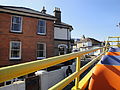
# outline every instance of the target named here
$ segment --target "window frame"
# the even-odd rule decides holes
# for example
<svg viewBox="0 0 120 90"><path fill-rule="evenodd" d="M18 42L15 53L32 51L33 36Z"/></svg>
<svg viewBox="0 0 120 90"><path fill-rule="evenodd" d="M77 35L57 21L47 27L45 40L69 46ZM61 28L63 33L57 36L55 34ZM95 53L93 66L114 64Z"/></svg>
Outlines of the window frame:
<svg viewBox="0 0 120 90"><path fill-rule="evenodd" d="M10 41L10 48L9 55L9 59L21 59L21 48L22 44L21 41ZM11 56L12 44L12 43L16 43L16 42L20 44L19 55L19 57L18 58L12 57Z"/></svg>
<svg viewBox="0 0 120 90"><path fill-rule="evenodd" d="M11 18L11 26L10 31L16 33L22 33L22 24L23 18L20 16L16 16L12 15ZM13 17L17 17L21 18L20 29L20 31L16 31L12 29L13 25Z"/></svg>
<svg viewBox="0 0 120 90"><path fill-rule="evenodd" d="M37 34L42 35L46 35L46 25L46 20L43 20L39 19L38 22L37 26L38 24L37 33ZM38 28L39 30L41 26L39 26L39 21L44 21L45 23L45 24L44 28L45 32L43 33L38 32Z"/></svg>
<svg viewBox="0 0 120 90"><path fill-rule="evenodd" d="M37 45L39 44L43 44L44 46L44 48L43 53L44 57L39 57L37 56L38 52L38 48L36 46L36 58L39 59L45 59L46 57L46 43L42 43L38 42Z"/></svg>

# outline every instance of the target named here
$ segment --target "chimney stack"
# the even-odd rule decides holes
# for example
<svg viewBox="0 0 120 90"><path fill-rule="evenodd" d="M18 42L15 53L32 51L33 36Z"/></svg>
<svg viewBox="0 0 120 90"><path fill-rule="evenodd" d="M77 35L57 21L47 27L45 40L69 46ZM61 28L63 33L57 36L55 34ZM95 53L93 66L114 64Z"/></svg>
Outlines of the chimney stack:
<svg viewBox="0 0 120 90"><path fill-rule="evenodd" d="M61 23L61 13L60 8L55 7L54 14L57 19L55 22L56 23Z"/></svg>
<svg viewBox="0 0 120 90"><path fill-rule="evenodd" d="M46 11L44 5L43 8L41 12L41 13L46 14Z"/></svg>

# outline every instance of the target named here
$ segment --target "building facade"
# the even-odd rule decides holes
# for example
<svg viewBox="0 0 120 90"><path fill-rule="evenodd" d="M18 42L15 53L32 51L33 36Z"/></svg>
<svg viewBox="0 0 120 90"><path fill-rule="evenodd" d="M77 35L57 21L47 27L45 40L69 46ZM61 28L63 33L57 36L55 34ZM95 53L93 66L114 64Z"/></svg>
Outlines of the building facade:
<svg viewBox="0 0 120 90"><path fill-rule="evenodd" d="M55 8L54 13L54 15L57 19L54 24L54 36L55 48L54 46L55 50L55 55L61 55L65 54L70 53L72 49L71 46L71 32L73 29L73 27L72 26L62 22L61 19L61 13L60 8Z"/></svg>
<svg viewBox="0 0 120 90"><path fill-rule="evenodd" d="M53 16L48 14L47 15L44 7L43 10L39 12L31 9L22 7L4 6L0 6L0 45L0 67L17 64L20 63L41 59L54 56L54 21L57 19Z"/></svg>

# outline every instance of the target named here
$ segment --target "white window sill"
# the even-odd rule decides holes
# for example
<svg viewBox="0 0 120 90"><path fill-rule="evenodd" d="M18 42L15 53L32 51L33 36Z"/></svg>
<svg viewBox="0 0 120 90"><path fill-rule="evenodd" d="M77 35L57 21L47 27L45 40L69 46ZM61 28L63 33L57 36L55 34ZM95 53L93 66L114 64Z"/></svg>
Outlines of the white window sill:
<svg viewBox="0 0 120 90"><path fill-rule="evenodd" d="M45 59L47 57L37 57L37 59Z"/></svg>
<svg viewBox="0 0 120 90"><path fill-rule="evenodd" d="M20 58L9 58L12 59L22 59Z"/></svg>
<svg viewBox="0 0 120 90"><path fill-rule="evenodd" d="M17 31L11 30L11 32L18 33L22 33L22 31Z"/></svg>
<svg viewBox="0 0 120 90"><path fill-rule="evenodd" d="M36 34L42 35L46 35L46 33L38 33Z"/></svg>

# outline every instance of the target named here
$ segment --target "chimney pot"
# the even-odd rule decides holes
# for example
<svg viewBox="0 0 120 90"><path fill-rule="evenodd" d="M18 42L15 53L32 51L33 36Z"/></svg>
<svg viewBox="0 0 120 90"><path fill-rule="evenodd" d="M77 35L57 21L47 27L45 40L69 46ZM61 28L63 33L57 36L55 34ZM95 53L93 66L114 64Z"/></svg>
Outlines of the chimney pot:
<svg viewBox="0 0 120 90"><path fill-rule="evenodd" d="M46 11L44 5L43 8L41 12L41 13L46 14Z"/></svg>
<svg viewBox="0 0 120 90"><path fill-rule="evenodd" d="M60 8L55 7L55 11L60 11Z"/></svg>
<svg viewBox="0 0 120 90"><path fill-rule="evenodd" d="M55 22L56 23L61 23L61 13L60 8L55 7L54 14L57 19Z"/></svg>

